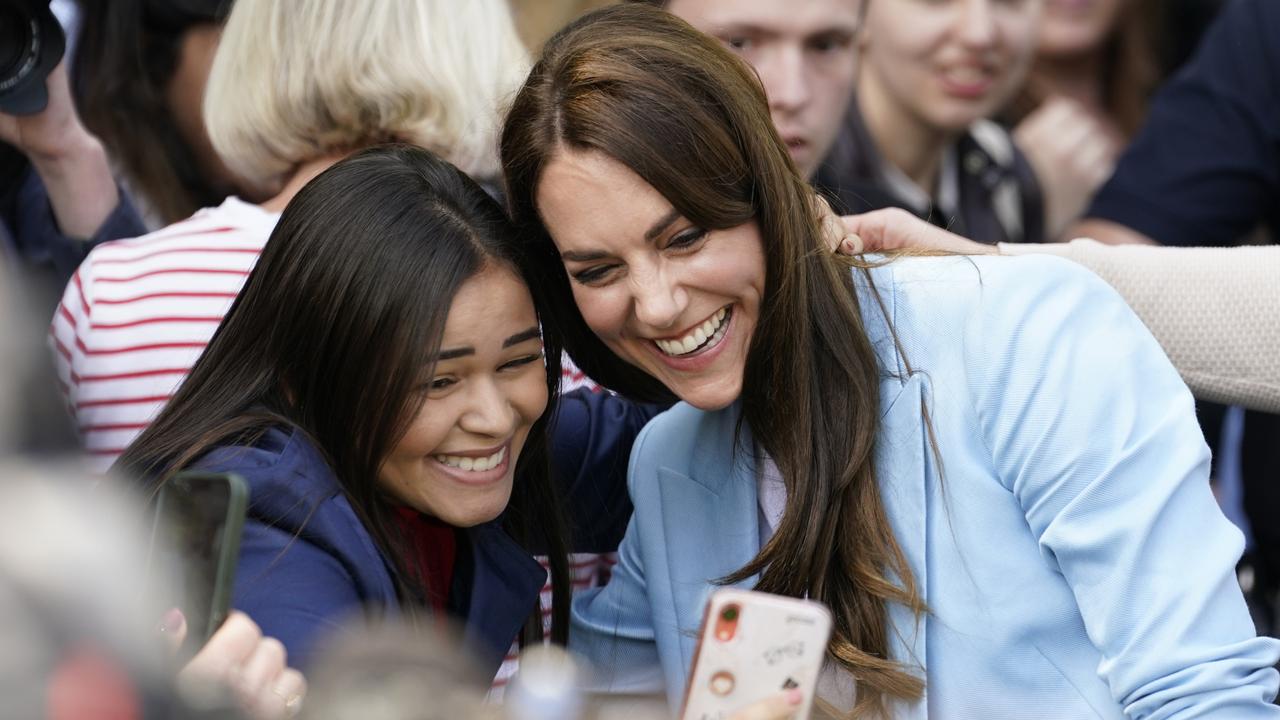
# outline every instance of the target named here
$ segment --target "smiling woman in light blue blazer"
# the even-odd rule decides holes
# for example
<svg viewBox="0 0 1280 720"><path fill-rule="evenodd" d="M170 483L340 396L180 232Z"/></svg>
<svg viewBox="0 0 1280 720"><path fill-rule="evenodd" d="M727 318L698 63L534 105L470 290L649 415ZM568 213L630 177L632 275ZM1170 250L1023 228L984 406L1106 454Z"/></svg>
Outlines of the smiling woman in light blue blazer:
<svg viewBox="0 0 1280 720"><path fill-rule="evenodd" d="M837 619L818 696L838 712L915 718L1130 717L1274 717L1280 641L1256 637L1233 573L1243 540L1217 509L1208 485L1209 458L1194 417L1190 395L1148 332L1111 289L1086 271L1055 258L919 257L849 268L821 250L809 194L772 127L762 90L747 67L717 43L651 7L619 6L584 17L548 43L506 121L501 147L512 211L548 281L536 288L550 321L562 324L571 356L595 379L626 394L651 400L669 392L684 401L646 427L635 444L629 479L635 510L610 584L576 597L570 645L596 662L605 688L637 692L664 688L675 705L684 687L705 599L722 582L823 600Z"/></svg>

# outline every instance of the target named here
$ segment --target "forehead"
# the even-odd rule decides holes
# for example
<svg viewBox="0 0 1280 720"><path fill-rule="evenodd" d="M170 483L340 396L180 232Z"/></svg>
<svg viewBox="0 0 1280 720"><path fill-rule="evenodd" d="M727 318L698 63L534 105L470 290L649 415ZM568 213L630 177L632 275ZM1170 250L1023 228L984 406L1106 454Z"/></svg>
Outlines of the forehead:
<svg viewBox="0 0 1280 720"><path fill-rule="evenodd" d="M606 154L593 150L580 151L562 148L554 154L543 171L536 189L538 210L560 251L581 249L581 245L612 245L634 241L644 241L644 234L650 225L671 211L671 203L630 168Z"/></svg>
<svg viewBox="0 0 1280 720"><path fill-rule="evenodd" d="M504 339L537 324L537 316L529 290L516 273L509 268L490 263L479 273L464 281L454 298L450 308L441 344L442 348L466 346L474 347L478 352L499 348Z"/></svg>
<svg viewBox="0 0 1280 720"><path fill-rule="evenodd" d="M702 31L712 34L723 31L749 29L778 36L801 37L831 31L851 31L857 27L859 9L865 0L673 0L666 5L668 10Z"/></svg>

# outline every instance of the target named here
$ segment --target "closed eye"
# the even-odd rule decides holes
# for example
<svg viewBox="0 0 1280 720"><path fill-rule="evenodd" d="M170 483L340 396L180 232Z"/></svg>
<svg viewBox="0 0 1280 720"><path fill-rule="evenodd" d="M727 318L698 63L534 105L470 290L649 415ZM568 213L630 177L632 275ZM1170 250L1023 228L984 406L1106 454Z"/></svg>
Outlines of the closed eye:
<svg viewBox="0 0 1280 720"><path fill-rule="evenodd" d="M830 53L836 51L841 51L852 46L854 39L852 35L838 32L831 32L818 35L809 39L807 44L810 50L820 53Z"/></svg>
<svg viewBox="0 0 1280 720"><path fill-rule="evenodd" d="M668 249L677 250L690 249L706 238L708 231L700 228L694 228L677 235L670 240L667 246Z"/></svg>
<svg viewBox="0 0 1280 720"><path fill-rule="evenodd" d="M619 266L615 265L601 265L599 266L594 266L572 273L574 280L583 285L589 285L598 284L605 280L609 273Z"/></svg>
<svg viewBox="0 0 1280 720"><path fill-rule="evenodd" d="M541 352L519 357L505 363L498 369L502 370L509 369L514 369L529 365L542 359L543 355Z"/></svg>
<svg viewBox="0 0 1280 720"><path fill-rule="evenodd" d="M456 378L444 377L436 378L426 385L426 389L433 391L443 390L451 387L457 383Z"/></svg>

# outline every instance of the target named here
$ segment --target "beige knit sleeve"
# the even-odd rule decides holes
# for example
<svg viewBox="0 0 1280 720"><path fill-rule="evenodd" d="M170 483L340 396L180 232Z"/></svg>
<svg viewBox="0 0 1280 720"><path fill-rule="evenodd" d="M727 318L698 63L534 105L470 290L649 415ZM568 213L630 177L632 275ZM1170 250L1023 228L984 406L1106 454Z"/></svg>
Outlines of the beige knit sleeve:
<svg viewBox="0 0 1280 720"><path fill-rule="evenodd" d="M1112 246L1081 238L1070 243L1037 245L1000 244L1001 254L1049 253L1063 256L1087 267L1113 286L1146 324L1197 397L1272 412L1280 412L1280 246L1249 246L1229 248L1177 248L1140 245Z"/></svg>

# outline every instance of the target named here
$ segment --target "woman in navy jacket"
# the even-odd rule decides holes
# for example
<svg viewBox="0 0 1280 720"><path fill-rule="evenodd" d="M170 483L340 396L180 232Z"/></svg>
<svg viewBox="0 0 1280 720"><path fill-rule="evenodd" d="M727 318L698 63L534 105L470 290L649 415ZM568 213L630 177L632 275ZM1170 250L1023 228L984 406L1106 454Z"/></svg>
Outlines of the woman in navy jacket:
<svg viewBox="0 0 1280 720"><path fill-rule="evenodd" d="M183 467L235 472L247 478L251 494L232 603L284 643L295 666L305 667L317 640L354 613L391 617L444 613L463 622L469 647L494 671L513 641L543 638L539 596L548 574L532 555L548 555L553 589L551 639L563 642L567 631L569 530L580 551L615 548L630 510L621 481L631 442L651 411L584 390L557 409L560 347L551 324L537 316L528 289L527 259L513 253L510 226L498 205L460 171L420 149L386 146L357 154L318 176L290 203L240 295L178 394L119 461L124 468L158 484ZM553 480L553 466L573 470Z"/></svg>

